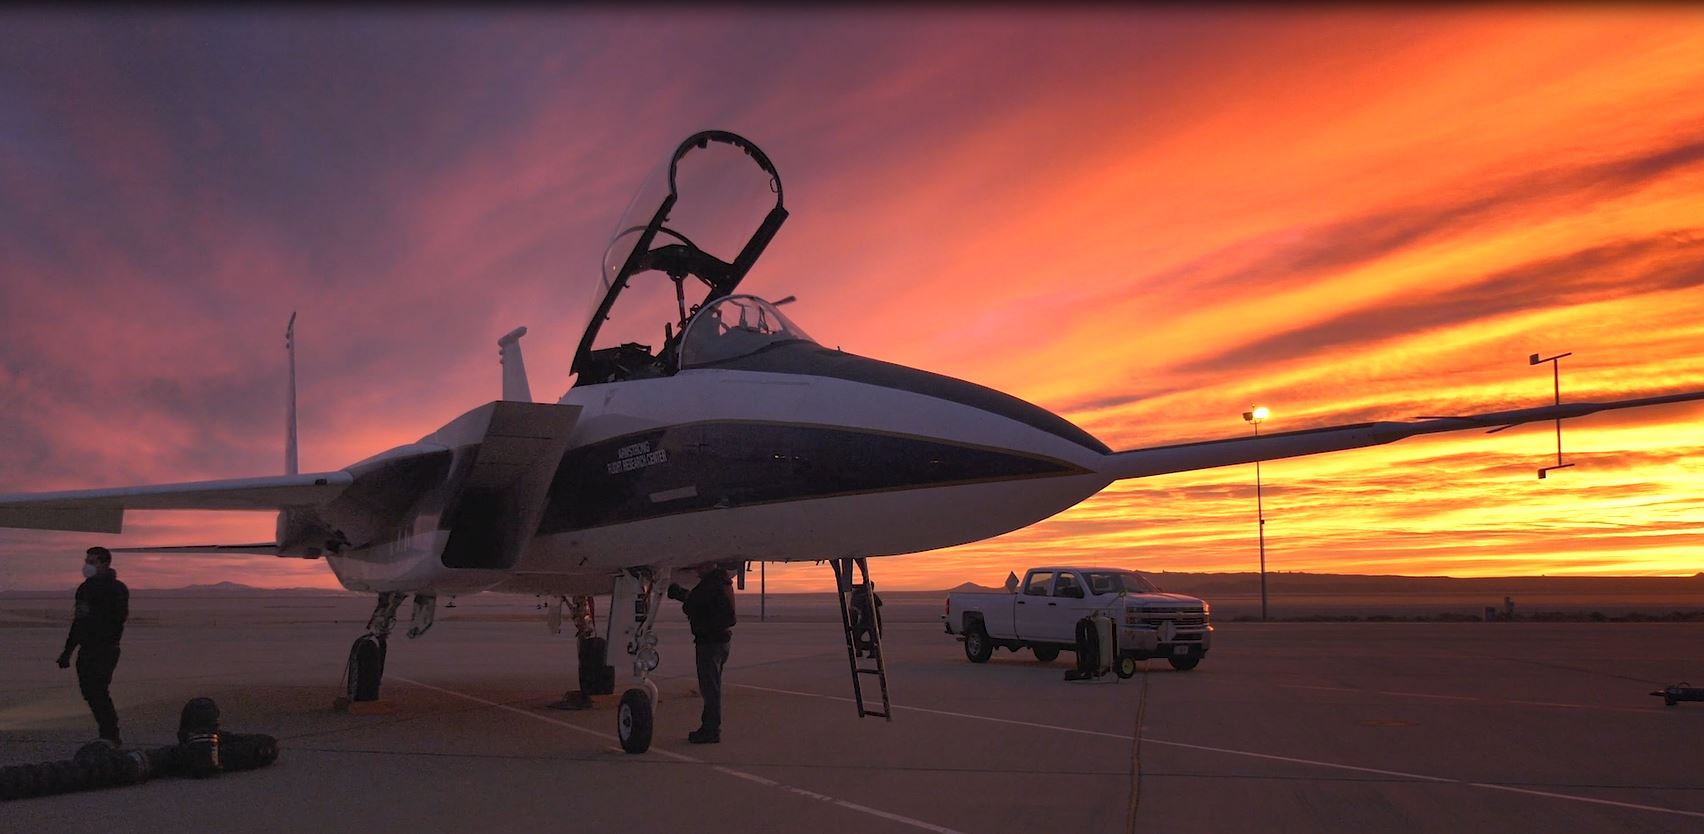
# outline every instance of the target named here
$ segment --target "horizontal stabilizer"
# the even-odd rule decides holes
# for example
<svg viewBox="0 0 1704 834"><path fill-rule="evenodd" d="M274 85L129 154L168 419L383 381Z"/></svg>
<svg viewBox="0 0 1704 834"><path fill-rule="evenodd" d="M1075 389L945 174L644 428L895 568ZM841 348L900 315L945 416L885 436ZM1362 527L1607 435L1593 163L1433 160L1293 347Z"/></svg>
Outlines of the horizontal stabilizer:
<svg viewBox="0 0 1704 834"><path fill-rule="evenodd" d="M265 543L220 545L158 546L115 547L107 549L112 552L174 554L216 554L239 555L262 555L277 556L280 548L275 542Z"/></svg>
<svg viewBox="0 0 1704 834"><path fill-rule="evenodd" d="M0 527L111 533L120 533L125 510L240 510L261 511L325 504L343 492L353 481L351 473L341 471L319 473L28 494L0 495Z"/></svg>
<svg viewBox="0 0 1704 834"><path fill-rule="evenodd" d="M1497 430L1525 423L1575 418L1603 411L1704 400L1704 391L1600 403L1574 403L1455 417L1428 418L1410 422L1382 421L1147 448L1106 455L1099 472L1115 479L1135 478L1382 445L1417 435L1475 429Z"/></svg>

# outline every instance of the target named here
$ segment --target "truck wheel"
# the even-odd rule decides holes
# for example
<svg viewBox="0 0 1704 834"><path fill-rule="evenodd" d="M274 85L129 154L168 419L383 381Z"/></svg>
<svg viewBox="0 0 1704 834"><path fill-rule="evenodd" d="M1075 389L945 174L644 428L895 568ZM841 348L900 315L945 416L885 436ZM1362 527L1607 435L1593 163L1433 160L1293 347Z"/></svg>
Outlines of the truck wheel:
<svg viewBox="0 0 1704 834"><path fill-rule="evenodd" d="M993 652L993 645L981 623L972 623L965 632L964 647L966 656L972 663L984 663L990 658Z"/></svg>
<svg viewBox="0 0 1704 834"><path fill-rule="evenodd" d="M1042 646L1037 645L1031 648L1037 660L1043 663L1048 663L1057 659L1060 653L1060 649L1056 647Z"/></svg>
<svg viewBox="0 0 1704 834"><path fill-rule="evenodd" d="M1128 679L1134 676L1137 671L1137 662L1134 657L1127 655L1121 655L1115 663L1114 670L1120 679Z"/></svg>
<svg viewBox="0 0 1704 834"><path fill-rule="evenodd" d="M1187 671L1192 670L1197 667L1201 659L1200 655L1191 655L1184 657L1172 657L1168 659L1170 664L1175 670L1182 671Z"/></svg>

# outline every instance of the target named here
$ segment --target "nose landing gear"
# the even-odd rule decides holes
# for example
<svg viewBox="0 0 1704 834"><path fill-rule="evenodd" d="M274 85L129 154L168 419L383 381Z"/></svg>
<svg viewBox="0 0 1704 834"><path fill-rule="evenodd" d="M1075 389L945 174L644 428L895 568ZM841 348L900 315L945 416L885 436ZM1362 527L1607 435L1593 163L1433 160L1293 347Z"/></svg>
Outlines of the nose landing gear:
<svg viewBox="0 0 1704 834"><path fill-rule="evenodd" d="M632 616L626 622L626 652L631 655L636 685L624 692L617 710L617 734L623 750L631 754L643 753L649 748L653 734L653 720L659 691L648 675L658 667L660 660L656 647L658 640L654 628L667 582L659 582L651 569L631 569L617 579L612 597L611 643L615 639L618 626L617 617L625 605L631 605Z"/></svg>

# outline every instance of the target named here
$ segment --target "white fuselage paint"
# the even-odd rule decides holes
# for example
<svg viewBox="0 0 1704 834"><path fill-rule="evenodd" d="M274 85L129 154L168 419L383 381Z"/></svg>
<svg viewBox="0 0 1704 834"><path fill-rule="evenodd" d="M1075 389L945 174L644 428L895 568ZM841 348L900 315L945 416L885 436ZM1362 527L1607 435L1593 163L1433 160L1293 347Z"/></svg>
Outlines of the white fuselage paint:
<svg viewBox="0 0 1704 834"><path fill-rule="evenodd" d="M398 590L461 593L483 590L566 594L607 592L616 570L641 565L677 567L709 561L795 561L911 554L984 539L1024 527L1076 504L1104 488L1112 479L1101 473L1104 454L1016 420L956 402L902 390L829 377L734 370L696 369L663 378L576 387L559 402L583 407L568 444L571 449L642 431L709 421L763 422L880 432L1050 459L1079 467L1082 473L882 491L700 510L534 537L512 571L448 569L438 560L447 535L423 522L413 533L386 544L327 557L342 584L356 591ZM684 489L651 497L661 503L689 494Z"/></svg>

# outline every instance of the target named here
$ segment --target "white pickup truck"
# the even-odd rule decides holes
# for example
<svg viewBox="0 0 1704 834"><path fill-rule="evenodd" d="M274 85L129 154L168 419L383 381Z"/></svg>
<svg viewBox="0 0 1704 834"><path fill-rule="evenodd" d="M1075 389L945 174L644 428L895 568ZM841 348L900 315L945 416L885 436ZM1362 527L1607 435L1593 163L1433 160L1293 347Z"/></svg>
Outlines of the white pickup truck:
<svg viewBox="0 0 1704 834"><path fill-rule="evenodd" d="M950 592L943 617L947 633L961 637L967 657L974 663L985 663L998 645L1014 652L1028 646L1042 663L1055 659L1062 650L1074 650L1077 621L1096 612L1104 612L1116 623L1119 660L1114 669L1122 677L1133 676L1138 660L1164 656L1176 670L1195 669L1210 648L1212 632L1209 604L1198 598L1163 592L1145 577L1131 570L1112 568L1042 567L1030 570L1014 591Z"/></svg>

